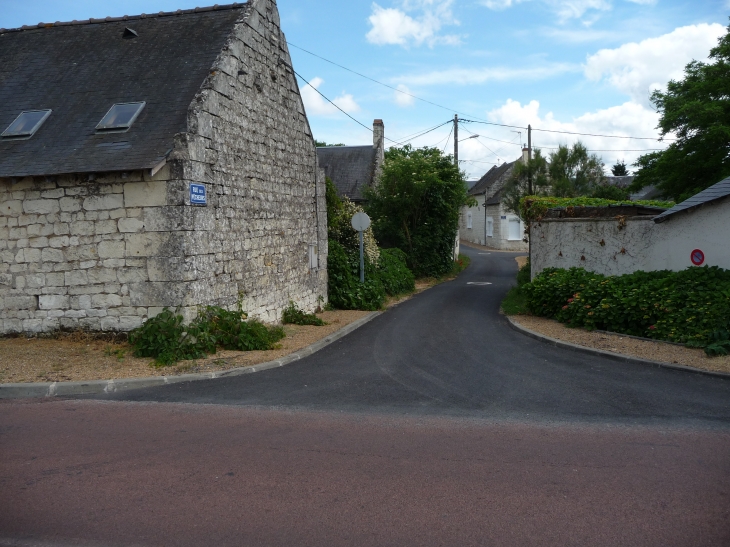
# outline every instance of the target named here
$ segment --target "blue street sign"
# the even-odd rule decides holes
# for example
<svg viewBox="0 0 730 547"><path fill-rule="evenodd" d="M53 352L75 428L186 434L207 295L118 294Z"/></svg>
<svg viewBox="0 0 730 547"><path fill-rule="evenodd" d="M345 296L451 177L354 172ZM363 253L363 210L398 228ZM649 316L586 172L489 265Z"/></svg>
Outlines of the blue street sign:
<svg viewBox="0 0 730 547"><path fill-rule="evenodd" d="M206 187L202 184L190 183L190 201L191 205L207 205L206 191Z"/></svg>

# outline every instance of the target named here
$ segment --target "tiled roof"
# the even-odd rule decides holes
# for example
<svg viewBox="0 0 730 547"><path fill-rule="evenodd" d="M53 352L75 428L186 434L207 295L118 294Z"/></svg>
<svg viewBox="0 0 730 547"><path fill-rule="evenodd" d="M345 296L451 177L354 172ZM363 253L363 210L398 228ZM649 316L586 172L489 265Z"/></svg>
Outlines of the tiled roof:
<svg viewBox="0 0 730 547"><path fill-rule="evenodd" d="M667 220L678 212L685 211L699 207L707 203L721 199L730 196L730 176L708 188L671 208L654 218L655 222L659 223Z"/></svg>
<svg viewBox="0 0 730 547"><path fill-rule="evenodd" d="M370 185L373 180L376 157L376 151L374 146L365 146L334 146L317 148L319 166L324 169L326 176L332 180L340 196L345 196L354 201L364 200L363 193L364 187Z"/></svg>
<svg viewBox="0 0 730 547"><path fill-rule="evenodd" d="M45 24L0 32L0 131L4 130L24 110L52 109L52 114L30 140L0 139L0 177L134 170L155 167L173 147L173 135L186 130L186 112L238 20L246 9L245 3L219 7L119 18L95 19L80 22ZM146 101L146 105L130 129L123 133L96 133L95 126L114 103ZM125 27L134 30L138 37L124 39Z"/></svg>
<svg viewBox="0 0 730 547"><path fill-rule="evenodd" d="M516 163L515 161L508 163L504 163L500 166L494 166L467 192L471 195L475 195L484 194L492 185L495 182L509 169Z"/></svg>

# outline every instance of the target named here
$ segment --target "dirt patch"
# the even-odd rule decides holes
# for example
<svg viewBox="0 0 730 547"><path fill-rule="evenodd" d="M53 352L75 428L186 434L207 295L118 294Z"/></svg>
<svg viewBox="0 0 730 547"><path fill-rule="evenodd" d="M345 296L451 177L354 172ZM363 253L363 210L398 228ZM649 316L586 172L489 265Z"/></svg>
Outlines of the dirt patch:
<svg viewBox="0 0 730 547"><path fill-rule="evenodd" d="M149 358L135 358L128 343L111 340L100 340L82 333L62 334L50 339L20 337L0 339L0 383L82 381L177 375L197 372L218 371L271 361L297 351L328 336L343 327L371 313L366 311L336 310L316 314L328 324L323 326L284 325L286 336L275 350L242 352L238 351L221 351L204 359L184 361L168 367L155 367Z"/></svg>
<svg viewBox="0 0 730 547"><path fill-rule="evenodd" d="M730 356L708 357L702 349L690 348L673 344L636 339L618 334L612 334L588 331L580 328L569 328L555 320L532 316L514 315L510 317L520 325L538 333L560 340L587 347L640 358L692 367L705 370L730 373Z"/></svg>
<svg viewBox="0 0 730 547"><path fill-rule="evenodd" d="M528 261L529 257L525 256L520 256L515 258L516 261L520 269L525 266Z"/></svg>

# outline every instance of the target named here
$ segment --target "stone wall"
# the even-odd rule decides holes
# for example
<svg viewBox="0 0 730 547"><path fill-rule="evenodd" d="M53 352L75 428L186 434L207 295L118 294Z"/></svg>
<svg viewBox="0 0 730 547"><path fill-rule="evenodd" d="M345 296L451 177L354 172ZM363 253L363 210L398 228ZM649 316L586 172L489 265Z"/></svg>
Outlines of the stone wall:
<svg viewBox="0 0 730 547"><path fill-rule="evenodd" d="M664 222L657 224L647 217L628 217L625 221L614 218L574 219L552 219L539 221L531 226L532 248L531 268L533 277L547 267L583 267L588 270L607 275L621 275L639 270L650 271L667 269L679 271L692 266L691 255L696 248L702 250L706 258L704 265L715 266L730 269L730 247L727 243L727 229L730 224L730 199L708 204L698 209L674 215Z"/></svg>
<svg viewBox="0 0 730 547"><path fill-rule="evenodd" d="M166 166L154 176L140 172L0 180L0 333L52 331L56 329L129 330L167 306L177 308L190 319L200 305L235 306L239 298L250 315L268 322L276 322L290 299L309 312L327 301L326 256L327 252L324 174L318 167L315 148L274 2L267 0L251 0L244 20L240 20L188 111L188 132L176 135ZM207 207L189 204L190 182L204 183L208 197Z"/></svg>

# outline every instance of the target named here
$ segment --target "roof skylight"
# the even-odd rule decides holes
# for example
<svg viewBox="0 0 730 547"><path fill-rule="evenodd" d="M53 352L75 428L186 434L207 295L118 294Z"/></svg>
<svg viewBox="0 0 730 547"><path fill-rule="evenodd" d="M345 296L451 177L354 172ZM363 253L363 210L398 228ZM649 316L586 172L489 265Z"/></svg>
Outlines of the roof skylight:
<svg viewBox="0 0 730 547"><path fill-rule="evenodd" d="M4 138L30 138L40 127L47 118L51 114L52 110L39 110L23 111L0 136Z"/></svg>
<svg viewBox="0 0 730 547"><path fill-rule="evenodd" d="M101 131L114 130L125 130L130 128L146 104L145 102L133 102L129 103L122 103L114 104L102 119L96 127L96 129Z"/></svg>

